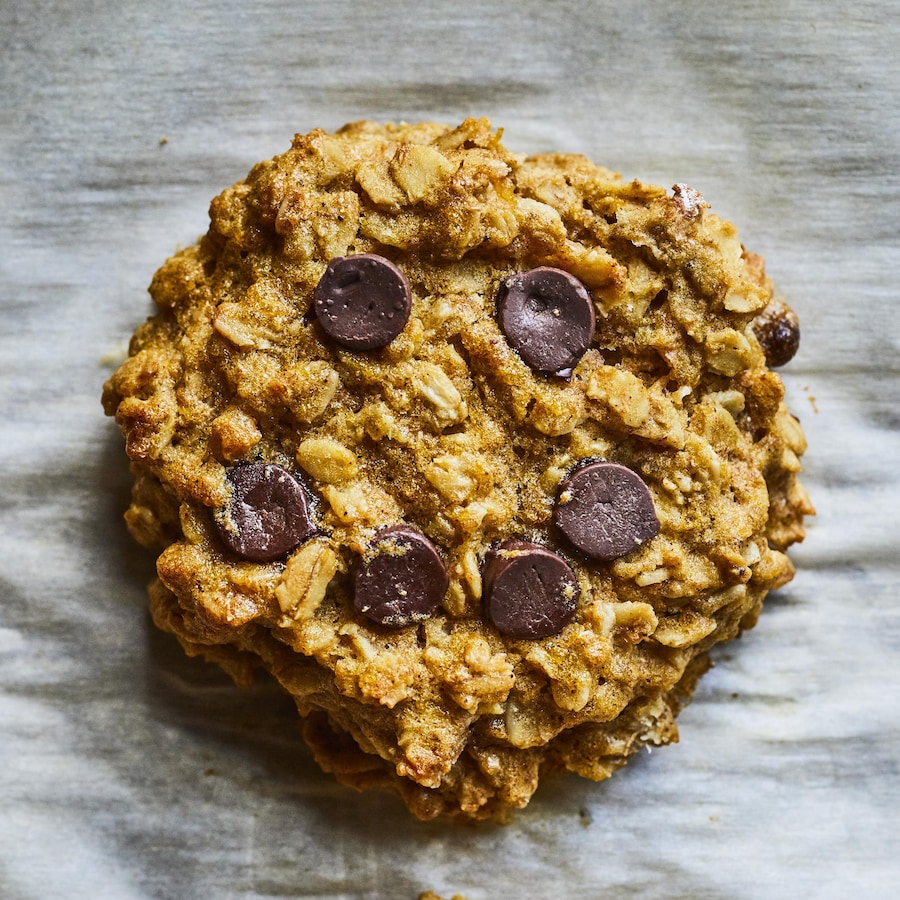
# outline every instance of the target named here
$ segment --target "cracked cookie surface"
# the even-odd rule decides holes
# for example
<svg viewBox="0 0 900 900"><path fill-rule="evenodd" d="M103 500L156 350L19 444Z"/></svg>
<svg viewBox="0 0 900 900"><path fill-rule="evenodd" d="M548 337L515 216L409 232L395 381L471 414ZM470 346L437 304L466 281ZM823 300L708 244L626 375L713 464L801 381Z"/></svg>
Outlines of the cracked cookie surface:
<svg viewBox="0 0 900 900"><path fill-rule="evenodd" d="M157 624L244 683L262 666L291 694L304 721L304 734L321 766L352 787L391 786L418 817L486 818L526 804L543 772L567 769L593 779L605 778L642 746L677 740L675 714L706 665L706 651L755 623L766 593L793 577L786 548L803 537L803 516L814 512L797 476L806 440L784 404L782 380L765 363L776 334L781 348L799 334L793 312L774 297L761 258L743 250L733 226L710 213L697 191L626 182L578 155L513 155L485 119L469 119L460 126L352 124L333 134L313 130L211 202L209 233L161 267L149 289L159 311L133 337L129 357L105 385L103 403L123 432L136 481L126 523L139 542L161 550L150 605ZM593 337L555 374L533 368L505 335L496 309L505 284L532 270L560 272L591 300ZM612 559L591 557L572 543L554 521L573 473L603 461L641 484L641 534ZM401 330L384 328L385 346L352 346L317 319L315 292L334 259L378 259L409 311ZM528 552L536 559L530 578L558 573L552 633L532 623L500 630L487 614L485 567L500 555ZM396 564L413 545L419 555L405 567L438 598L416 598L375 622L357 594L360 568ZM303 492L306 518L272 544L234 531L249 517L270 523L279 496ZM236 489L276 474L254 507L237 509ZM496 566L508 587L514 566Z"/></svg>

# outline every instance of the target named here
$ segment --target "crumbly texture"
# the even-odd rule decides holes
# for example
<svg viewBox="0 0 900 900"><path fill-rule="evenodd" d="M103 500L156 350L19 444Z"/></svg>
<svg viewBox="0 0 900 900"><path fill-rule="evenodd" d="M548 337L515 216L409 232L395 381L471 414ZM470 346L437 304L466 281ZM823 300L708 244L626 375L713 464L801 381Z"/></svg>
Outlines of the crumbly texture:
<svg viewBox="0 0 900 900"><path fill-rule="evenodd" d="M128 359L105 385L104 405L124 434L136 481L127 523L138 542L162 550L150 593L153 618L191 653L216 662L243 684L262 666L291 694L304 721L304 734L321 766L350 787L393 787L417 817L487 818L526 804L545 772L566 770L603 780L640 748L677 740L674 715L707 665L707 650L756 623L766 592L787 583L794 573L785 549L803 537L803 516L814 511L797 477L805 442L799 423L784 407L782 379L768 368L752 324L773 298L761 258L743 250L734 226L711 213L695 191L629 182L577 155L520 156L509 152L486 119L469 119L460 126L352 124L333 134L313 130L211 202L209 233L163 265L149 287L159 312L135 333ZM540 266L558 267L580 279L591 291L598 319L594 341L568 378L535 374L511 349L497 325L495 299L501 277ZM567 545L550 522L559 484L579 461L591 458L618 462L637 472L649 487L661 527L655 538L613 562L592 562ZM241 460L263 460L300 473L311 490L321 534L275 563L249 562L227 552L215 533L214 512L228 504L227 468ZM576 615L557 635L533 641L504 637L483 616L481 566L489 546L506 539L534 540L567 559L581 587ZM378 626L353 611L352 567L379 527L408 523L429 536L446 560L451 582L440 611L426 620L397 630ZM324 335L311 308L314 289L331 258L362 253L379 253L400 267L412 287L413 311L404 331L383 351L344 350Z"/></svg>

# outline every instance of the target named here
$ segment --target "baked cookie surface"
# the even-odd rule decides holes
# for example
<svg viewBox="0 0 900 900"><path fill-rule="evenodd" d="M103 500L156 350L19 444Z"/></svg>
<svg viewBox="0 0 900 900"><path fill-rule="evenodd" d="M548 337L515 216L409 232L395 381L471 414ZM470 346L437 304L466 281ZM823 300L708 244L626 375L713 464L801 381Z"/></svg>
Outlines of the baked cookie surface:
<svg viewBox="0 0 900 900"><path fill-rule="evenodd" d="M486 120L468 119L459 127L357 123L332 134L314 130L211 202L209 233L158 270L149 290L160 311L133 336L129 358L105 385L103 403L124 434L136 482L126 520L138 542L161 550L150 604L155 623L244 683L263 667L291 694L304 721L304 735L321 766L352 787L392 786L415 815L484 818L527 804L543 772L567 770L604 779L641 747L676 741L675 714L706 665L706 651L754 624L766 593L793 577L786 548L803 537L803 516L814 512L797 476L805 442L799 423L784 407L782 379L768 367L790 359L800 335L795 315L774 296L760 257L744 252L733 226L712 214L696 191L629 182L577 155L512 155Z"/></svg>

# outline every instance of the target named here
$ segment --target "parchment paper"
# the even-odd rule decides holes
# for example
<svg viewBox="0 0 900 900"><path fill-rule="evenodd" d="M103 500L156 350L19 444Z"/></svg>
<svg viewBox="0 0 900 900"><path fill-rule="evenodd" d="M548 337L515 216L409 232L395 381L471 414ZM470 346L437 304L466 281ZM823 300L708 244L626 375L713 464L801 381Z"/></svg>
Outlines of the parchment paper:
<svg viewBox="0 0 900 900"><path fill-rule="evenodd" d="M900 336L897 326L900 8L896 2L533 2L196 2L1 0L0 5L0 719L0 896L7 898L413 898L426 888L475 900L525 898L885 898L897 896L900 790L899 521ZM680 723L682 743L640 757L603 785L571 777L548 782L509 826L458 827L414 822L391 795L350 793L319 772L298 736L292 705L269 684L238 690L214 666L184 657L172 638L155 632L144 609L153 559L132 544L121 522L130 483L119 434L99 410L100 387L150 307L145 285L164 258L205 231L208 201L259 161L287 148L292 134L360 118L458 121L468 114L489 114L516 151L579 151L627 176L662 183L687 182L739 227L744 244L767 257L769 273L802 318L802 353L783 371L792 405L811 440L804 481L820 513L797 552L798 578L770 599L758 628L721 650Z"/></svg>

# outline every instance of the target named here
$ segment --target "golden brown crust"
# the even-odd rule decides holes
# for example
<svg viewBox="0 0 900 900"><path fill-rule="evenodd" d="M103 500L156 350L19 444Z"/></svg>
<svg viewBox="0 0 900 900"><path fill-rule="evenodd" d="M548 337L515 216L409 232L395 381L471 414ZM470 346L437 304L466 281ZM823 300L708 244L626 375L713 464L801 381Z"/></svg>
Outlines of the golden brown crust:
<svg viewBox="0 0 900 900"><path fill-rule="evenodd" d="M744 252L733 226L708 212L696 192L627 182L577 155L511 155L486 120L468 120L459 127L353 124L332 135L315 130L212 201L208 235L164 264L150 287L160 312L133 337L130 357L104 387L104 407L122 429L137 481L127 524L140 542L164 548L151 594L154 619L193 652L217 661L242 682L261 664L292 694L306 722L305 734L322 766L355 788L386 784L399 792L415 815L484 818L527 803L542 771L568 769L592 778L606 777L642 745L676 740L674 717L712 646L753 625L768 591L790 580L793 570L784 550L803 536L802 517L814 511L796 476L806 443L750 325L773 295L760 257ZM510 349L494 317L494 297L502 276L538 266L565 268L591 289L597 313L596 338L568 380L537 375ZM549 523L558 485L574 464L590 456L620 462L639 473L651 491L661 527L657 537L613 563L591 563L561 542ZM313 492L323 533L280 562L254 563L229 555L216 537L212 512L227 503L226 467L245 459L260 459L302 472ZM446 558L451 581L441 613L419 625L390 631L359 617L350 604L349 571L378 526L408 522L431 537ZM582 596L573 621L553 637L528 641L502 636L482 616L480 566L489 545L509 537L540 541L568 558ZM327 340L310 315L313 290L332 257L375 252L394 260L412 286L413 310L404 332L382 351L359 354Z"/></svg>

